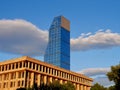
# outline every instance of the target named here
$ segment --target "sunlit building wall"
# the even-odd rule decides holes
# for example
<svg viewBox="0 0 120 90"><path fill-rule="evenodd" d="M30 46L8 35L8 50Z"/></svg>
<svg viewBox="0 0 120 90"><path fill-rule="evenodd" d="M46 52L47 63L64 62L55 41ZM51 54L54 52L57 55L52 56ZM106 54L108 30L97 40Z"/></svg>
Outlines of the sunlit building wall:
<svg viewBox="0 0 120 90"><path fill-rule="evenodd" d="M0 63L0 90L16 90L17 88L24 87L32 87L34 84L35 82L39 87L41 83L47 84L51 83L55 80L58 80L61 84L69 82L73 83L74 87L75 85L76 90L90 90L91 85L93 80L90 78L82 74L76 73L50 64L37 60L36 59L25 56L23 57L22 57L5 61L1 62Z"/></svg>

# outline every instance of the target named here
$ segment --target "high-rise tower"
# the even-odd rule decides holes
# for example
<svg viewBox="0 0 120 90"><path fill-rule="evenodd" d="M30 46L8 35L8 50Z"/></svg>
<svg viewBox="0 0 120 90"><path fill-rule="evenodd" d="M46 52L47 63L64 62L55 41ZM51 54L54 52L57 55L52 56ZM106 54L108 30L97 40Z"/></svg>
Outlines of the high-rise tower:
<svg viewBox="0 0 120 90"><path fill-rule="evenodd" d="M55 17L50 27L49 32L49 39L48 44L44 57L44 61L48 63L50 63L57 66L64 68L68 70L70 70L70 23L66 18L62 16L57 16L59 17Z"/></svg>

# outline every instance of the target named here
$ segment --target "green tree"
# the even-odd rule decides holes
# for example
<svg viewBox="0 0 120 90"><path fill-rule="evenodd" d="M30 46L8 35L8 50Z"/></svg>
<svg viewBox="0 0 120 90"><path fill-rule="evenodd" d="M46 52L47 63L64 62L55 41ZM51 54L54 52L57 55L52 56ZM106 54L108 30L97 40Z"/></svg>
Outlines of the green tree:
<svg viewBox="0 0 120 90"><path fill-rule="evenodd" d="M72 83L68 82L64 84L60 84L60 82L58 81L53 81L52 83L46 84L41 84L39 88L37 89L42 90L75 90L75 87Z"/></svg>
<svg viewBox="0 0 120 90"><path fill-rule="evenodd" d="M91 90L106 90L108 89L103 86L97 83L95 84L91 87Z"/></svg>
<svg viewBox="0 0 120 90"><path fill-rule="evenodd" d="M111 86L107 89L110 90L116 90L115 87L116 86Z"/></svg>
<svg viewBox="0 0 120 90"><path fill-rule="evenodd" d="M113 66L111 66L111 71L107 73L108 78L110 81L114 81L115 85L115 89L118 90L120 90L120 63L119 65Z"/></svg>
<svg viewBox="0 0 120 90"><path fill-rule="evenodd" d="M35 90L51 90L49 85L47 84L41 83L39 87L37 87L39 88Z"/></svg>
<svg viewBox="0 0 120 90"><path fill-rule="evenodd" d="M37 87L37 84L34 84L31 88L27 88L24 90L75 90L75 86L70 82L68 82L64 84L60 84L60 82L58 81L54 81L51 83L47 84L41 83L39 87ZM21 89L19 90L23 90L25 89Z"/></svg>
<svg viewBox="0 0 120 90"><path fill-rule="evenodd" d="M60 90L75 90L75 86L70 82L68 82L62 85L63 89Z"/></svg>
<svg viewBox="0 0 120 90"><path fill-rule="evenodd" d="M47 86L52 90L61 90L62 86L59 81L54 81Z"/></svg>
<svg viewBox="0 0 120 90"><path fill-rule="evenodd" d="M33 88L29 88L31 87L27 88L25 89L27 90L33 90Z"/></svg>
<svg viewBox="0 0 120 90"><path fill-rule="evenodd" d="M27 90L24 88L18 88L15 90Z"/></svg>

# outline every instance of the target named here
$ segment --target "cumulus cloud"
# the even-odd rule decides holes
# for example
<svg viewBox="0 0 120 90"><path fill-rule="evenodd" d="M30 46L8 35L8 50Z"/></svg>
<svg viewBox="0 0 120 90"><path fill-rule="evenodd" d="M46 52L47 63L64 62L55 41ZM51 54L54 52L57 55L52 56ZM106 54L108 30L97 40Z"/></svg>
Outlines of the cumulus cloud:
<svg viewBox="0 0 120 90"><path fill-rule="evenodd" d="M101 75L99 76L103 75L107 75L105 74L110 71L110 68L87 68L89 69L84 69L79 72L82 73L88 76L93 77L91 76L96 76Z"/></svg>
<svg viewBox="0 0 120 90"><path fill-rule="evenodd" d="M108 76L104 76L102 77L98 77L94 78L94 80L93 84L98 83L106 87L113 86L114 84L114 82L113 81L109 81L107 77Z"/></svg>
<svg viewBox="0 0 120 90"><path fill-rule="evenodd" d="M12 53L24 55L39 55L43 53L46 47L48 39L48 32L44 30L39 29L38 27L29 22L25 20L20 19L8 20L2 19L4 20L0 20L0 51L10 53Z"/></svg>
<svg viewBox="0 0 120 90"><path fill-rule="evenodd" d="M48 40L48 31L43 30L39 28L30 22L22 19L18 19L10 20L2 19L4 20L0 20L0 51L3 52L12 53L22 55L27 55L32 56L43 55L45 51ZM120 46L120 35L119 33L115 33L111 32L111 30L107 29L109 30L104 31L101 29L102 30L98 30L95 34L90 33L92 32L86 33L88 34L83 33L77 38L72 38L71 41L71 50L74 51L85 51L93 49L99 49L108 48L116 46Z"/></svg>
<svg viewBox="0 0 120 90"><path fill-rule="evenodd" d="M113 47L120 46L120 34L118 33L114 33L110 31L112 30L107 29L109 30L104 31L101 29L102 30L98 30L95 34L90 33L92 32L86 33L88 34L83 33L77 38L72 38L71 41L71 50L74 51L84 51L94 49L102 49L109 48Z"/></svg>
<svg viewBox="0 0 120 90"><path fill-rule="evenodd" d="M84 69L80 71L80 73L85 74L85 75L90 77L94 79L93 84L98 83L106 87L108 87L115 84L114 83L114 82L109 81L107 76L106 75L108 71L109 73L110 69L111 68L87 68L89 69Z"/></svg>

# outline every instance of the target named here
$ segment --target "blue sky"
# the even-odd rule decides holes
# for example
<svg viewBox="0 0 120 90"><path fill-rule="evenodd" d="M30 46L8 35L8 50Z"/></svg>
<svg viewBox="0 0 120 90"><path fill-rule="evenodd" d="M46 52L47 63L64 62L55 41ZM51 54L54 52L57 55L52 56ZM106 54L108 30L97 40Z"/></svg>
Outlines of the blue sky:
<svg viewBox="0 0 120 90"><path fill-rule="evenodd" d="M1 0L0 3L0 46L0 61L2 61L8 59L14 58L25 55L29 55L43 60L42 47L46 44L47 40L47 36L50 25L54 17L57 16L62 15L69 19L71 23L71 69L72 71L81 72L87 75L89 75L87 71L88 70L95 71L93 72L91 73L97 73L92 76L98 75L97 76L105 75L106 71L107 72L111 65L115 65L119 63L120 61L119 51L120 51L120 17L120 1L118 0L63 0ZM37 49L30 46L28 46L31 45L36 47L40 46L41 48ZM33 34L31 33L34 29L35 31ZM101 73L95 72L99 71L103 73ZM36 42L38 41L42 42L40 43ZM34 42L37 45L33 45ZM40 57L39 54L39 49L40 51ZM38 34L36 32L40 31ZM45 35L45 37L42 36ZM42 40L37 40L40 39ZM30 52L32 53L27 53Z"/></svg>

